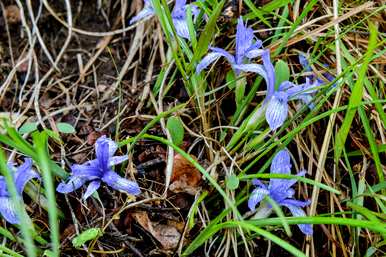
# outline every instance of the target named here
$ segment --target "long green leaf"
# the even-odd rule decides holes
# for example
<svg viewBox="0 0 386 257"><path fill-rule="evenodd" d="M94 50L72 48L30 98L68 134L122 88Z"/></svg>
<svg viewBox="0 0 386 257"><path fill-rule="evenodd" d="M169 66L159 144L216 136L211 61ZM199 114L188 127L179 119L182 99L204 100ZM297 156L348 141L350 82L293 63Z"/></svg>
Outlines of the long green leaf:
<svg viewBox="0 0 386 257"><path fill-rule="evenodd" d="M49 163L49 158L47 150L48 148L48 135L44 132L34 132L32 135L37 155L38 163L42 176L44 184L46 197L47 197L49 207L48 212L49 219L51 244L52 252L53 256L59 256L59 250L60 246L59 237L59 229L58 214L56 202L55 189Z"/></svg>
<svg viewBox="0 0 386 257"><path fill-rule="evenodd" d="M341 154L351 127L352 122L356 113L356 111L359 106L362 99L363 91L363 84L365 76L366 76L367 68L373 54L376 44L377 31L375 27L372 23L369 23L370 37L367 51L365 55L363 63L360 68L358 75L358 79L352 89L352 93L349 100L348 107L345 117L341 126L335 138L335 161L337 162L340 158Z"/></svg>

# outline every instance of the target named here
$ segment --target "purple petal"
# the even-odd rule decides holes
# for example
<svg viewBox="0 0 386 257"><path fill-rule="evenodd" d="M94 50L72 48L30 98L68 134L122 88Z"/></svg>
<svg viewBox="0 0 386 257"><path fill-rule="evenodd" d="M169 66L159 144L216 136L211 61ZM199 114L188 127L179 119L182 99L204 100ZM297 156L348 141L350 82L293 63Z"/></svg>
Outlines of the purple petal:
<svg viewBox="0 0 386 257"><path fill-rule="evenodd" d="M283 82L279 85L279 89L277 90L282 91L287 91L288 94L293 92L290 91L289 93L288 90L292 90L292 88L296 88L297 86L293 83L289 81L285 81Z"/></svg>
<svg viewBox="0 0 386 257"><path fill-rule="evenodd" d="M270 171L273 174L290 174L291 167L290 156L288 150L284 149L280 151L274 156L274 157L271 164Z"/></svg>
<svg viewBox="0 0 386 257"><path fill-rule="evenodd" d="M292 85L288 86L287 85L286 91L288 95L288 96L291 100L300 99L302 96L311 94L317 91L319 86L320 86L320 83L316 81L312 83L310 83L310 81L307 77L306 79L306 83L299 85L298 86L292 83L288 82L288 83ZM281 84L280 89L285 88Z"/></svg>
<svg viewBox="0 0 386 257"><path fill-rule="evenodd" d="M289 209L294 217L305 217L306 215L304 211L300 208L296 206L289 204L282 204L285 206ZM313 233L312 225L310 224L298 224L298 226L302 232L306 235L312 235Z"/></svg>
<svg viewBox="0 0 386 257"><path fill-rule="evenodd" d="M257 186L261 188L267 189L267 186L258 179L253 179L252 182L253 185L256 186Z"/></svg>
<svg viewBox="0 0 386 257"><path fill-rule="evenodd" d="M111 187L115 189L120 191L124 191L132 195L137 195L141 192L139 187L137 183L121 177L116 173L112 171L108 171L104 176L102 180Z"/></svg>
<svg viewBox="0 0 386 257"><path fill-rule="evenodd" d="M64 193L64 194L72 192L80 188L83 184L89 180L87 177L71 176L70 177L67 183L61 182L57 187L56 191L60 193Z"/></svg>
<svg viewBox="0 0 386 257"><path fill-rule="evenodd" d="M103 171L108 168L109 160L110 157L112 157L115 151L110 156L110 142L108 139L107 141L104 135L103 137L99 138L96 143L96 155L97 159L99 162L99 166Z"/></svg>
<svg viewBox="0 0 386 257"><path fill-rule="evenodd" d="M251 28L247 28L244 24L241 16L238 20L236 35L236 62L237 64L241 64L243 63L243 59L245 56L246 51L251 47L253 38L254 38L253 30Z"/></svg>
<svg viewBox="0 0 386 257"><path fill-rule="evenodd" d="M184 8L186 4L186 0L176 0L175 4L174 9L179 9Z"/></svg>
<svg viewBox="0 0 386 257"><path fill-rule="evenodd" d="M0 212L3 217L10 223L12 224L16 224L18 223L18 219L16 214L15 207L10 198L6 197L0 197Z"/></svg>
<svg viewBox="0 0 386 257"><path fill-rule="evenodd" d="M302 66L305 71L310 71L312 70L309 64L307 57L304 53L300 53L299 56L299 62Z"/></svg>
<svg viewBox="0 0 386 257"><path fill-rule="evenodd" d="M221 57L225 57L231 64L234 64L234 57L223 49L214 47L210 47L210 48L212 51L212 52L205 56L197 66L196 69L196 73L199 73L208 66L215 61Z"/></svg>
<svg viewBox="0 0 386 257"><path fill-rule="evenodd" d="M305 207L310 205L311 203L311 201L309 200L305 201L301 201L293 199L286 199L282 201L282 205L285 205L287 208L288 206L289 205L297 207Z"/></svg>
<svg viewBox="0 0 386 257"><path fill-rule="evenodd" d="M291 173L291 169L290 156L288 150L284 149L284 150L279 151L274 157L271 164L270 171L271 174L289 174ZM274 190L276 190L282 188L285 190L291 186L286 186L288 185L292 185L290 181L292 180L284 179L270 179L270 187Z"/></svg>
<svg viewBox="0 0 386 257"><path fill-rule="evenodd" d="M122 156L115 156L110 158L109 161L109 167L111 167L115 165L117 165L121 163L126 161L128 158L128 156L126 155Z"/></svg>
<svg viewBox="0 0 386 257"><path fill-rule="evenodd" d="M8 197L9 195L8 190L7 192L7 187L5 179L3 176L0 176L0 197Z"/></svg>
<svg viewBox="0 0 386 257"><path fill-rule="evenodd" d="M24 163L18 167L15 173L14 180L15 178L15 183L18 194L22 194L24 188L28 181L34 178L40 178L39 174L35 171L32 168L32 159L28 158L25 158Z"/></svg>
<svg viewBox="0 0 386 257"><path fill-rule="evenodd" d="M288 105L287 101L288 101L286 93L282 92L276 92L269 101L267 107L265 115L268 124L272 131L278 128L283 124L286 119L288 115Z"/></svg>
<svg viewBox="0 0 386 257"><path fill-rule="evenodd" d="M248 201L248 206L251 211L255 211L256 207L257 204L263 200L266 195L269 195L269 191L263 188L256 188L256 189L252 191L251 195Z"/></svg>
<svg viewBox="0 0 386 257"><path fill-rule="evenodd" d="M101 181L99 180L95 180L93 181L89 184L85 193L84 192L83 199L85 200L95 192L100 187Z"/></svg>
<svg viewBox="0 0 386 257"><path fill-rule="evenodd" d="M235 59L233 55L232 55L228 52L221 48L215 47L209 47L209 49L213 52L221 54L221 56L225 57L230 64L231 64L235 63Z"/></svg>
<svg viewBox="0 0 386 257"><path fill-rule="evenodd" d="M97 154L98 156L98 148L102 145L108 144L108 154L110 157L114 156L115 153L118 148L118 147L117 143L112 140L104 135L100 137L99 137L96 142L95 146Z"/></svg>
<svg viewBox="0 0 386 257"><path fill-rule="evenodd" d="M196 18L199 13L199 8L197 6L193 5L188 5L190 6L193 17Z"/></svg>
<svg viewBox="0 0 386 257"><path fill-rule="evenodd" d="M264 51L267 51L265 50L260 49L256 48L252 48L254 49L251 49L247 51L246 50L245 56L250 59L252 59L262 55Z"/></svg>
<svg viewBox="0 0 386 257"><path fill-rule="evenodd" d="M82 177L86 177L90 179L100 178L102 175L102 173L98 165L99 165L99 161L95 160L91 160L93 161L90 161L86 164L81 165L77 164L72 165L71 168L72 174L73 176Z"/></svg>
<svg viewBox="0 0 386 257"><path fill-rule="evenodd" d="M143 19L149 16L154 15L154 10L149 1L145 1L145 4L143 9L135 16L129 21L129 25L131 25L138 21Z"/></svg>
<svg viewBox="0 0 386 257"><path fill-rule="evenodd" d="M188 25L185 19L175 19L174 17L173 22L173 23L175 27L177 35L183 38L190 40L190 37Z"/></svg>
<svg viewBox="0 0 386 257"><path fill-rule="evenodd" d="M266 50L266 51L262 53L263 66L264 66L267 76L267 80L266 78L267 84L267 99L271 99L270 98L273 94L275 90L275 76L274 67L270 59L270 54L269 50Z"/></svg>
<svg viewBox="0 0 386 257"><path fill-rule="evenodd" d="M258 64L237 64L233 65L233 67L235 70L247 72L251 72L256 73L263 77L267 82L267 84L269 80L268 75L266 72L266 71L262 65Z"/></svg>

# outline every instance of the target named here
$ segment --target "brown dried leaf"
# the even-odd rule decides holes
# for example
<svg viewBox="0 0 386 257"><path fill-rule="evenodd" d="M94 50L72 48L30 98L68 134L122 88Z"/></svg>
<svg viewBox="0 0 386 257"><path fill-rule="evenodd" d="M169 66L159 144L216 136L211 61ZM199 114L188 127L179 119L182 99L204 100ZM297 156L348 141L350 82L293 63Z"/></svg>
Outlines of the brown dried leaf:
<svg viewBox="0 0 386 257"><path fill-rule="evenodd" d="M176 227L169 225L160 224L156 222L152 222L149 218L147 213L142 211L143 212L136 212L131 214L134 219L160 243L165 250L171 250L176 248L180 239L181 235L178 231Z"/></svg>
<svg viewBox="0 0 386 257"><path fill-rule="evenodd" d="M174 157L173 168L171 179L171 183L169 187L169 190L175 193L181 192L185 192L194 196L200 189L199 185L202 179L201 173L187 160L180 154L176 154Z"/></svg>

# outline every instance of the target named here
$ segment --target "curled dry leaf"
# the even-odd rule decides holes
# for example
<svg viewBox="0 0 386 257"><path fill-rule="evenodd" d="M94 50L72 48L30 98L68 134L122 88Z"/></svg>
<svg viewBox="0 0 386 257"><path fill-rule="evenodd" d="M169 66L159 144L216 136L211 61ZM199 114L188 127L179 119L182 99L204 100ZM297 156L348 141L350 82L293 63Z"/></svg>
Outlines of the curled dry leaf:
<svg viewBox="0 0 386 257"><path fill-rule="evenodd" d="M173 168L171 179L171 183L169 187L169 190L175 193L182 192L189 193L187 194L195 195L200 189L199 185L202 179L202 175L193 165L193 164L186 159L180 154L176 154L174 157Z"/></svg>
<svg viewBox="0 0 386 257"><path fill-rule="evenodd" d="M177 228L171 225L160 224L156 222L152 222L149 218L146 212L140 211L142 212L136 212L131 214L133 218L161 244L164 250L171 250L176 248L180 239L181 235L178 231Z"/></svg>

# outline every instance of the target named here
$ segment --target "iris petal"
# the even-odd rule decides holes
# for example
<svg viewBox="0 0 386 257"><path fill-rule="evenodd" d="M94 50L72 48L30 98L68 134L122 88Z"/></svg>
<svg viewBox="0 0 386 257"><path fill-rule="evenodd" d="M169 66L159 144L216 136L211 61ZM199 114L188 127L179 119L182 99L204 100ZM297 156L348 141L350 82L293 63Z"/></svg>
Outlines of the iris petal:
<svg viewBox="0 0 386 257"><path fill-rule="evenodd" d="M12 224L16 224L18 223L18 219L16 214L14 205L9 197L0 197L0 212L3 217L10 223Z"/></svg>
<svg viewBox="0 0 386 257"><path fill-rule="evenodd" d="M109 153L109 142L100 138L99 138L96 143L96 155L97 159L99 162L99 168L104 171L108 169L109 159L111 156Z"/></svg>
<svg viewBox="0 0 386 257"><path fill-rule="evenodd" d="M74 191L80 188L83 184L89 180L87 177L71 176L70 177L67 183L61 182L57 187L56 191L60 193L69 193Z"/></svg>
<svg viewBox="0 0 386 257"><path fill-rule="evenodd" d="M251 28L247 28L244 24L241 16L238 20L236 35L236 63L238 64L242 64L244 56L247 51L252 45L252 43L254 36L253 30Z"/></svg>
<svg viewBox="0 0 386 257"><path fill-rule="evenodd" d="M72 174L75 176L81 177L96 178L101 177L101 171L99 168L99 162L95 160L91 161L86 164L81 165L77 164L72 165L71 168Z"/></svg>
<svg viewBox="0 0 386 257"><path fill-rule="evenodd" d="M302 217L306 216L305 212L300 208L296 206L289 204L282 204L288 208L294 217ZM313 230L311 224L298 224L299 229L306 235L311 235L313 234Z"/></svg>
<svg viewBox="0 0 386 257"><path fill-rule="evenodd" d="M271 130L275 130L281 126L284 122L286 119L288 115L288 105L287 100L288 102L287 95L283 92L276 92L269 101L267 107L266 113L265 114L267 122L268 123Z"/></svg>
<svg viewBox="0 0 386 257"><path fill-rule="evenodd" d="M115 156L110 158L109 161L109 165L110 167L116 165L117 165L127 160L128 158L128 156L126 155L122 156Z"/></svg>
<svg viewBox="0 0 386 257"><path fill-rule="evenodd" d="M190 40L190 37L188 25L186 20L184 19L173 19L173 23L175 27L177 35L183 38Z"/></svg>
<svg viewBox="0 0 386 257"><path fill-rule="evenodd" d="M28 158L26 158L24 164L18 167L18 168L15 175L15 183L17 191L20 195L21 195L27 182L35 178L40 178L39 174L34 170L32 168L32 159Z"/></svg>
<svg viewBox="0 0 386 257"><path fill-rule="evenodd" d="M232 65L234 62L234 57L224 50L220 48L211 47L210 49L213 51L205 56L197 66L196 69L196 73L200 73L201 71L207 67L212 63L221 57L225 57Z"/></svg>
<svg viewBox="0 0 386 257"><path fill-rule="evenodd" d="M154 14L154 10L149 1L145 1L145 4L143 9L135 16L129 21L130 26L131 25L138 21L143 19Z"/></svg>
<svg viewBox="0 0 386 257"><path fill-rule="evenodd" d="M141 192L139 187L137 183L121 177L116 173L112 171L108 171L104 176L102 180L111 187L115 189L120 191L124 191L132 195L137 195Z"/></svg>
<svg viewBox="0 0 386 257"><path fill-rule="evenodd" d="M91 182L90 183L87 188L86 192L84 193L83 198L85 200L95 192L100 187L101 181L99 180L95 180Z"/></svg>
<svg viewBox="0 0 386 257"><path fill-rule="evenodd" d="M266 195L269 195L269 191L263 188L255 188L251 194L250 198L248 200L248 206L251 211L255 211L256 207L256 205L262 201Z"/></svg>
<svg viewBox="0 0 386 257"><path fill-rule="evenodd" d="M258 64L236 64L232 67L236 70L247 72L251 72L256 73L263 77L266 80L267 84L269 80L268 75L266 72L266 71L262 65Z"/></svg>

